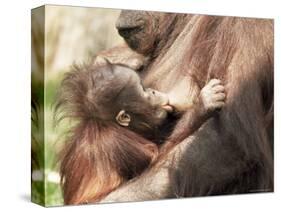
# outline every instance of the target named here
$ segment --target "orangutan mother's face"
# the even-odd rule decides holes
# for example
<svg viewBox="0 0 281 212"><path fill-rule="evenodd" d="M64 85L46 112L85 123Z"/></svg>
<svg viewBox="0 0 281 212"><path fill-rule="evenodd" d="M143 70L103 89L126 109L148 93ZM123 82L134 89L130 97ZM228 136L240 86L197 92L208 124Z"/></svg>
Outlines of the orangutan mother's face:
<svg viewBox="0 0 281 212"><path fill-rule="evenodd" d="M116 27L119 33L125 40L130 47L137 52L142 54L147 55L153 51L158 42L159 36L161 32L160 27L161 29L161 23L163 23L165 18L169 14L157 12L135 11L131 11L125 10L121 12L121 13L116 23Z"/></svg>

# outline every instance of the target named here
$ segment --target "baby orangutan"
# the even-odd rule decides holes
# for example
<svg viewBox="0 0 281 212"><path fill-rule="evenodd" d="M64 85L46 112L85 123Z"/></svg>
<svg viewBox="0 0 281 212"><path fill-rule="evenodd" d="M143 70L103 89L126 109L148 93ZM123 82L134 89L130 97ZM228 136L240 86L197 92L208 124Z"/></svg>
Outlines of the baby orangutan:
<svg viewBox="0 0 281 212"><path fill-rule="evenodd" d="M66 116L77 119L77 125L73 127L71 135L68 139L61 164L61 173L65 204L75 204L99 201L123 183L139 175L155 161L162 147L156 143L158 133L168 114L177 111L177 107L169 103L169 95L149 88L144 88L138 74L133 70L127 67L119 65L113 65L105 60L99 65L91 65L78 68L67 74L63 81L57 107L62 106ZM225 98L224 89L219 80L213 79L201 91L197 101L190 111L181 111L184 115L189 114L188 121L181 123L181 127L187 135L191 134L196 130L212 115L215 110L223 107ZM177 136L177 132L170 134L168 141L172 141ZM179 108L186 108L182 104Z"/></svg>

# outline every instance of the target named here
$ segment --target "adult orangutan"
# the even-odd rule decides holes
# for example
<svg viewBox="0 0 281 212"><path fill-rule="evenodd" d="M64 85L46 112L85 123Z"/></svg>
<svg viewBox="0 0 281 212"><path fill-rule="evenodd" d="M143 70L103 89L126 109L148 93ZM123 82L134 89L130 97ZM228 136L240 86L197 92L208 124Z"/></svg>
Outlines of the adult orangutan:
<svg viewBox="0 0 281 212"><path fill-rule="evenodd" d="M123 11L116 24L119 33L132 49L146 57L146 61L140 70L145 85L164 92L173 92L177 91L184 96L196 95L210 78L222 78L226 88L227 97L226 104L219 114L209 120L196 132L192 136L179 138L177 146L173 146L168 154L153 167L137 178L108 195L102 202L123 201L134 201L181 197L273 191L273 94L273 63L274 57L273 48L273 20L247 18L176 14L153 12L131 11Z"/></svg>
<svg viewBox="0 0 281 212"><path fill-rule="evenodd" d="M186 136L184 125L177 124L172 133L182 132L172 142L168 140L165 144L166 150L152 167L147 168L142 175L136 177L109 194L100 202L136 201L180 197L243 193L273 190L273 20L195 15L132 11L122 11L116 25L120 35L124 38L129 47L138 53L127 54L131 50L116 48L100 54L108 57L112 63L117 62L120 57L122 63L128 63L128 66L138 69L144 85L184 100L189 99L191 103L210 79L215 78L222 79L227 95L225 106L220 112L208 120L195 132L190 136ZM186 117L184 113L178 122L185 123ZM92 187L90 183L85 192L91 192ZM69 172L75 173L74 167ZM88 170L83 170L86 176Z"/></svg>

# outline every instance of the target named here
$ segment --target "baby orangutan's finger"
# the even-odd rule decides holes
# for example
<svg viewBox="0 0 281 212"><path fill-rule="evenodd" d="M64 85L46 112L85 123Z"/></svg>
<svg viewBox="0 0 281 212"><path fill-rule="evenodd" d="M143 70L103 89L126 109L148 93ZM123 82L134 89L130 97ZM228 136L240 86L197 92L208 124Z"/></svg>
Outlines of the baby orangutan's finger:
<svg viewBox="0 0 281 212"><path fill-rule="evenodd" d="M214 98L215 101L220 101L225 100L226 96L225 93L218 93L216 94L215 94L213 98Z"/></svg>
<svg viewBox="0 0 281 212"><path fill-rule="evenodd" d="M208 84L209 86L213 87L217 85L221 84L221 80L217 79L211 79Z"/></svg>
<svg viewBox="0 0 281 212"><path fill-rule="evenodd" d="M217 85L213 87L212 90L214 93L223 92L225 91L225 89L223 85Z"/></svg>

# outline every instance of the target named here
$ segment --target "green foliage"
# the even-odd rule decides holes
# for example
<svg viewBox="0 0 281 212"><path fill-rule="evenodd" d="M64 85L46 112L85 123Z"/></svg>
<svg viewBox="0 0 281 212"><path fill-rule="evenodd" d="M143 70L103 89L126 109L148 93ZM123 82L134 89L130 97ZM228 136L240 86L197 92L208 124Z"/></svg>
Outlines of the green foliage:
<svg viewBox="0 0 281 212"><path fill-rule="evenodd" d="M63 132L67 129L66 124L59 125L58 129L54 129L53 118L54 117L53 110L54 102L59 84L61 80L61 76L59 75L53 79L55 80L47 80L44 87L43 81L37 80L33 75L32 88L32 103L33 101L32 110L32 173L40 171L39 172L45 173L43 179L36 179L32 181L32 201L39 204L48 206L59 205L63 204L62 194L59 180L56 182L50 182L48 178L48 173L58 173L58 155L62 142L59 146L59 136L58 131ZM45 98L43 97L45 92Z"/></svg>
<svg viewBox="0 0 281 212"><path fill-rule="evenodd" d="M51 206L62 205L63 203L62 193L61 188L57 183L47 182L46 181L45 185L43 181L33 181L32 184L32 195L31 197L32 201L38 204L47 206Z"/></svg>

